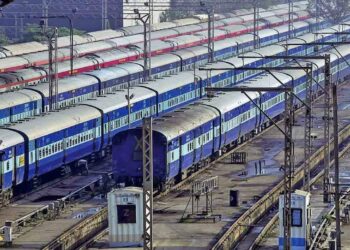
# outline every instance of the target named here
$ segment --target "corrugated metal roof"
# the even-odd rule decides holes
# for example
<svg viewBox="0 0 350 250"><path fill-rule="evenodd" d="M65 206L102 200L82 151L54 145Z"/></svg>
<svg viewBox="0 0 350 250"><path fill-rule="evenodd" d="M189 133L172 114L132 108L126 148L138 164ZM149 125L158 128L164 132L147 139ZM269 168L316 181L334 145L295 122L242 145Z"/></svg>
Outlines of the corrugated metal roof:
<svg viewBox="0 0 350 250"><path fill-rule="evenodd" d="M97 109L87 106L81 106L83 105L56 112L49 113L43 116L38 117L32 120L11 126L11 128L22 132L26 134L30 140L36 139L41 137L73 126L97 118L101 116Z"/></svg>
<svg viewBox="0 0 350 250"><path fill-rule="evenodd" d="M0 129L0 150L3 150L16 145L20 143L23 143L24 141L23 137L18 133L7 129Z"/></svg>

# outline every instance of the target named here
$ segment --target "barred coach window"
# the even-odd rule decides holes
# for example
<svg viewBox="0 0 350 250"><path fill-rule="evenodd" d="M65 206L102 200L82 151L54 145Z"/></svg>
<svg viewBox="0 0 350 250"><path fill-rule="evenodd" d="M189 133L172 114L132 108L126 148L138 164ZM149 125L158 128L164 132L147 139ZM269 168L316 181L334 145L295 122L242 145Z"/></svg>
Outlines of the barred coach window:
<svg viewBox="0 0 350 250"><path fill-rule="evenodd" d="M136 223L136 205L117 205L118 222L119 224L123 224Z"/></svg>

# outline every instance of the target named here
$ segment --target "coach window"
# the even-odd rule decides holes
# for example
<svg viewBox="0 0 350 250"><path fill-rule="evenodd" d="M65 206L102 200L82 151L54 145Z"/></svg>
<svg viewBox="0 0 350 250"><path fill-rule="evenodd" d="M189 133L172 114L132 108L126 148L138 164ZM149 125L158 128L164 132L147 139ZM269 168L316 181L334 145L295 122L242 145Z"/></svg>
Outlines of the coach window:
<svg viewBox="0 0 350 250"><path fill-rule="evenodd" d="M292 226L297 227L302 227L302 209L292 208Z"/></svg>
<svg viewBox="0 0 350 250"><path fill-rule="evenodd" d="M156 111L156 106L153 106L153 112L155 115Z"/></svg>

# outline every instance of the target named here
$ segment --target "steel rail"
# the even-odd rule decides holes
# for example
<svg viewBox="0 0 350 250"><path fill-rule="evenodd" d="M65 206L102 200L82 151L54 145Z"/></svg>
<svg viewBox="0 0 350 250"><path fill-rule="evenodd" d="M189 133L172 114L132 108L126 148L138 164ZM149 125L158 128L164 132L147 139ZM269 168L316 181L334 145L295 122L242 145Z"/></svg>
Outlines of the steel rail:
<svg viewBox="0 0 350 250"><path fill-rule="evenodd" d="M273 217L269 222L269 223L265 225L263 229L259 234L252 244L249 249L250 250L256 249L256 248L262 241L265 237L276 224L278 221L278 213L276 213ZM309 249L314 249L315 246L319 243L319 239L322 234L327 226L327 220L325 217L322 222L318 228L318 230L315 235ZM324 174L324 170L320 172L315 176L311 179L310 184L312 185L318 181ZM348 152L350 148L350 144L348 144L340 153L340 157L341 157L345 156L343 155ZM327 215L331 215L334 211L335 207L334 204L331 209L327 214ZM341 198L341 200L348 196L344 195ZM334 159L331 163L332 166L334 163ZM349 189L345 192L350 192L350 187Z"/></svg>
<svg viewBox="0 0 350 250"><path fill-rule="evenodd" d="M35 219L44 217L48 217L47 220L53 214L51 213L56 213L62 210L69 204L78 199L82 197L83 193L95 191L90 187L96 187L96 185L99 185L103 178L102 175L95 180L92 181L80 188L62 198L60 198L55 201L48 204L17 219L12 222L12 228L14 233L20 231L20 228L25 226L27 222L29 222ZM3 233L5 226L1 226L0 229L0 233Z"/></svg>
<svg viewBox="0 0 350 250"><path fill-rule="evenodd" d="M248 231L251 225L252 225L273 205L277 202L281 191L283 188L283 179L277 186L276 186L249 209L237 220L212 248L213 249L232 249L237 243ZM67 250L74 249L87 242L92 242L90 237L94 238L95 235L101 235L102 231L106 230L108 223L107 208L105 207L94 215L74 225L44 247L43 249L47 250L56 247L60 247ZM313 170L323 159L323 145L311 157L310 162ZM339 142L342 143L350 138L350 124L340 131L339 136ZM302 163L296 172L293 182L294 185L303 179ZM177 185L176 188L170 191L177 190L190 182L186 180L182 185ZM221 159L228 154L217 159L217 160ZM211 163L205 169L212 165ZM238 147L233 150L239 149Z"/></svg>
<svg viewBox="0 0 350 250"><path fill-rule="evenodd" d="M216 243L211 249L232 249L244 235L248 232L249 228L247 225L252 225L258 221L258 219L262 217L267 210L277 203L281 192L283 191L283 181L281 181L270 191L266 194L256 203L250 208L241 216L236 220L224 234ZM323 145L311 156L310 161L311 169L314 169L323 159ZM350 138L350 125L348 125L344 128L343 128L339 134L339 144ZM303 179L303 169L304 163L298 167L293 179L293 186L297 183ZM333 143L334 138L332 138ZM333 145L330 147L333 148Z"/></svg>

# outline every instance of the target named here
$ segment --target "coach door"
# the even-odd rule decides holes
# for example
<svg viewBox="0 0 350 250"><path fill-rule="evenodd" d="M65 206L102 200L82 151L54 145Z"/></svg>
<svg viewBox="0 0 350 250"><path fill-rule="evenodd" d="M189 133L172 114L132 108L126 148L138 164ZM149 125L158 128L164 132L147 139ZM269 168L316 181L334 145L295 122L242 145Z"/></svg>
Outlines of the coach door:
<svg viewBox="0 0 350 250"><path fill-rule="evenodd" d="M5 153L4 151L0 151L0 188L3 189L3 187L4 179L3 181L4 175L4 167Z"/></svg>

